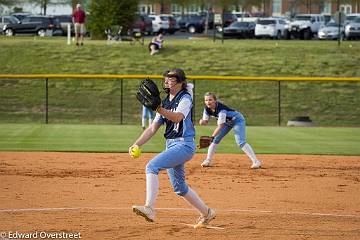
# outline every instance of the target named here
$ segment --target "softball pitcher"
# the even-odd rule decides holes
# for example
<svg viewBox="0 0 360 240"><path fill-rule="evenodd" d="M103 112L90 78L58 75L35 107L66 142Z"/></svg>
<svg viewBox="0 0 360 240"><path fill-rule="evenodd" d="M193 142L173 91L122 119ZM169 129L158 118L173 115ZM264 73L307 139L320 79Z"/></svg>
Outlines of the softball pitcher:
<svg viewBox="0 0 360 240"><path fill-rule="evenodd" d="M201 167L207 167L211 166L212 158L215 153L217 146L226 134L232 129L234 129L235 140L237 144L245 153L252 161L251 169L257 169L261 167L261 161L258 160L251 146L246 142L246 138L245 131L246 123L245 119L241 113L230 108L218 101L214 93L209 92L204 95L205 106L202 119L200 119L199 124L202 125L207 125L209 120L210 116L217 118L217 125L216 129L212 133L213 140L208 149L207 158L202 162Z"/></svg>
<svg viewBox="0 0 360 240"><path fill-rule="evenodd" d="M151 80L147 79L140 85L137 97L139 101L157 111L155 118L151 126L145 130L129 149L129 154L132 155L132 148L143 145L157 132L161 125L166 124L164 136L166 139L166 149L149 161L146 167L146 201L144 206L133 206L133 212L143 217L149 222L153 222L155 218L155 210L154 208L159 186L158 173L162 170L166 169L174 191L178 195L182 197L201 214L197 224L208 224L211 220L215 218L215 211L206 205L193 189L188 186L185 180L185 163L191 159L195 152L195 144L194 140L195 132L194 126L191 119L192 97L192 93L187 90L187 85L185 73L182 69L175 68L164 73L164 89L168 94L161 104L156 85Z"/></svg>

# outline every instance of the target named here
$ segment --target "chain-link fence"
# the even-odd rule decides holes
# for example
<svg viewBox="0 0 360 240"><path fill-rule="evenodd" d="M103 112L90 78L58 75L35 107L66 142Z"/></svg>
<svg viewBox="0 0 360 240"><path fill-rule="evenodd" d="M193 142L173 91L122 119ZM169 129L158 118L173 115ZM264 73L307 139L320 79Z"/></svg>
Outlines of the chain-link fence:
<svg viewBox="0 0 360 240"><path fill-rule="evenodd" d="M68 123L91 124L141 124L141 105L136 99L135 94L142 77L129 79L121 78L77 78L54 78L48 77L40 78L12 79L0 78L0 123ZM360 126L360 81L313 81L247 80L222 80L217 80L192 79L188 81L194 83L194 119L196 123L201 118L204 106L203 99L205 92L214 92L222 102L230 107L243 113L246 118L248 125L267 126L286 125L287 121L299 116L308 116L319 126ZM155 79L160 89L162 85L162 79Z"/></svg>

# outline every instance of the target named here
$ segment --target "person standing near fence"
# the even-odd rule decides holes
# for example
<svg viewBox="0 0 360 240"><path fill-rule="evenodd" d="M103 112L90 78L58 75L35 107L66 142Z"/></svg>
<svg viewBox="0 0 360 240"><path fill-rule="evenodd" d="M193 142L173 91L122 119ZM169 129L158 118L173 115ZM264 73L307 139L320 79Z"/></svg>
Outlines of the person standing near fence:
<svg viewBox="0 0 360 240"><path fill-rule="evenodd" d="M83 44L83 40L85 32L85 23L86 15L84 11L82 9L81 4L77 4L76 7L76 9L73 14L73 18L72 18L74 26L75 32L76 45L79 46L79 38L81 47Z"/></svg>
<svg viewBox="0 0 360 240"><path fill-rule="evenodd" d="M213 132L211 136L213 139L208 149L207 158L202 162L201 167L207 167L211 166L213 156L215 153L217 146L226 134L232 129L234 129L235 140L237 144L252 161L251 169L256 169L261 168L261 161L258 160L251 146L246 141L245 129L246 127L246 122L244 117L241 113L230 108L218 101L216 95L211 92L207 92L204 96L205 107L204 107L202 119L200 119L199 124L202 125L207 125L210 117L215 117L217 120L217 126Z"/></svg>
<svg viewBox="0 0 360 240"><path fill-rule="evenodd" d="M159 182L158 176L159 172L166 169L174 192L185 200L199 212L200 216L197 222L198 225L205 225L215 218L215 211L207 206L194 190L188 186L185 180L185 163L192 159L195 152L195 129L192 120L192 108L193 104L192 95L189 91L187 84L185 73L182 69L176 68L164 73L164 89L167 94L164 100L161 101L158 89L154 82L147 79L143 81L139 88L138 94L138 98L141 103L149 105L149 99L155 99L151 104L151 108L157 111L155 118L151 126L144 131L141 135L129 148L129 153L132 157L133 148L137 148L151 139L162 125L166 125L164 136L166 140L166 149L150 160L146 166L146 201L144 206L132 206L133 212L143 217L149 222L153 222L155 218L155 202L158 194ZM146 91L142 89L156 89L148 96L149 90Z"/></svg>
<svg viewBox="0 0 360 240"><path fill-rule="evenodd" d="M148 118L149 126L151 126L155 113L154 115L154 113L150 108L143 106L142 109L142 127L144 131L146 128L146 121Z"/></svg>

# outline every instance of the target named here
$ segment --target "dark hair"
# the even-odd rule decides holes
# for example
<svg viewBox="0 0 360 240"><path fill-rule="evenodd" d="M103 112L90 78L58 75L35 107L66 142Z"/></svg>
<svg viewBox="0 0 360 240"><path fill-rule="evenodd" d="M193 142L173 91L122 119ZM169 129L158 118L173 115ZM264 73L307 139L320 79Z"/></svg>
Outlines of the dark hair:
<svg viewBox="0 0 360 240"><path fill-rule="evenodd" d="M175 69L171 69L164 72L163 76L168 77L175 77L179 83L182 82L186 81L186 77L185 73L182 69L178 68L173 68Z"/></svg>
<svg viewBox="0 0 360 240"><path fill-rule="evenodd" d="M185 89L186 89L187 84L186 79L187 79L185 73L182 69L178 68L175 68L168 70L163 73L163 76L166 77L175 77L177 79L177 83L182 83L182 88Z"/></svg>

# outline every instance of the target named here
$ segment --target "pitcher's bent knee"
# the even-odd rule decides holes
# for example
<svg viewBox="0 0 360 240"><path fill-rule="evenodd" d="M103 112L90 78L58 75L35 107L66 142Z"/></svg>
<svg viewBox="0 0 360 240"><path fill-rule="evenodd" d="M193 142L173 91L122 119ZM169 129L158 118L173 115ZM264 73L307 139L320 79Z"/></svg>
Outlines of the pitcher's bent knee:
<svg viewBox="0 0 360 240"><path fill-rule="evenodd" d="M151 160L146 166L146 174L150 173L158 175L158 174L160 170L160 168L155 166L151 163Z"/></svg>

